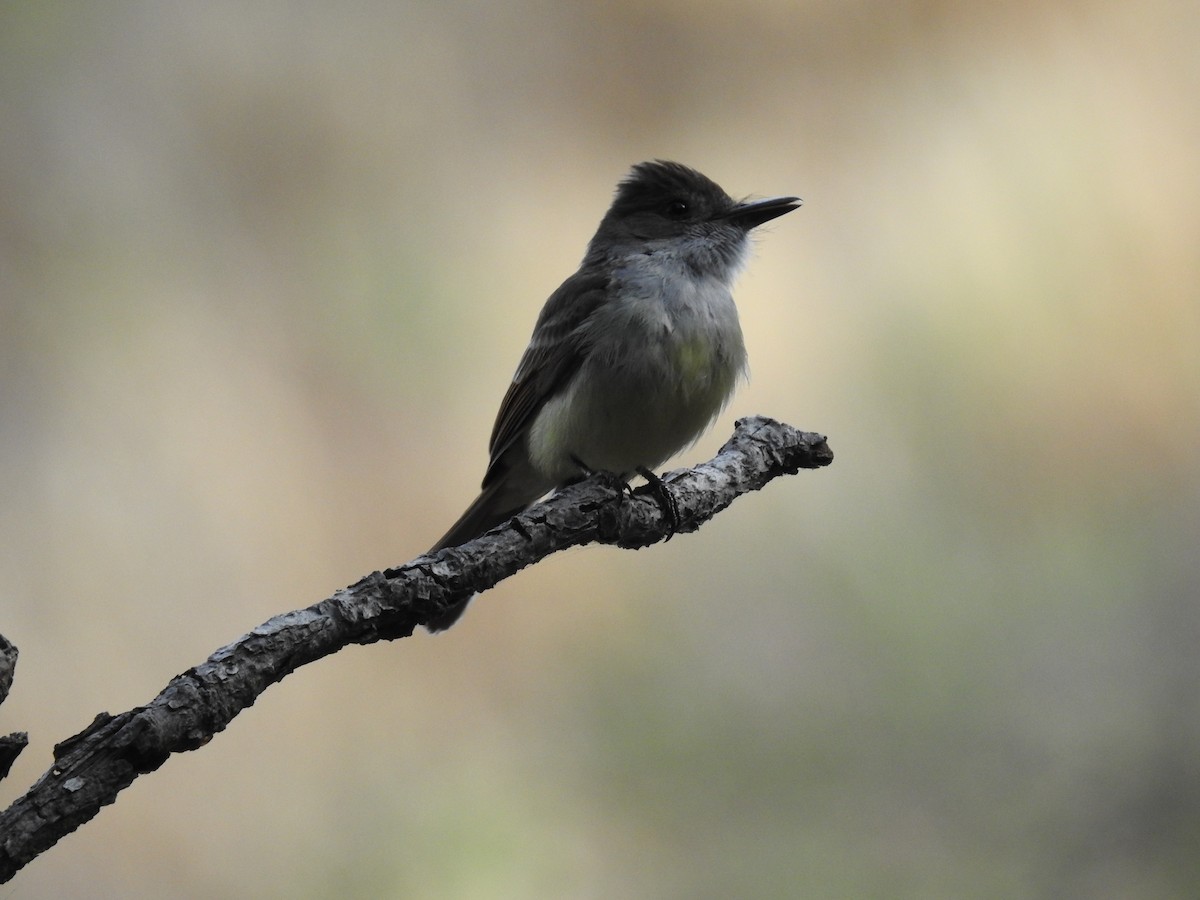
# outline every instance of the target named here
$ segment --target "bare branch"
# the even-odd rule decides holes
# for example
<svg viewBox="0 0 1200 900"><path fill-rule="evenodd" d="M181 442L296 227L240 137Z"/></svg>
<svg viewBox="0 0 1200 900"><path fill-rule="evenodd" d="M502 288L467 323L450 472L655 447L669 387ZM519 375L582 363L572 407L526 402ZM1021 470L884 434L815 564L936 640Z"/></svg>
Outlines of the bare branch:
<svg viewBox="0 0 1200 900"><path fill-rule="evenodd" d="M0 634L0 705L6 700L12 684L18 655L17 647ZM13 763L28 744L28 735L23 732L16 732L0 738L0 781L7 777Z"/></svg>
<svg viewBox="0 0 1200 900"><path fill-rule="evenodd" d="M312 606L276 616L175 678L147 705L113 716L101 712L87 729L55 746L55 765L0 815L0 881L8 881L20 868L111 803L137 776L157 769L172 754L202 747L270 686L302 666L351 645L405 637L449 607L563 548L595 542L638 548L670 537L670 523L652 489L644 487L628 495L621 486L598 476L562 490L506 524L473 541L367 577ZM663 476L678 507L677 532L692 532L742 494L757 490L776 477L830 464L833 457L822 435L801 432L770 419L755 417L738 421L734 436L709 463Z"/></svg>
<svg viewBox="0 0 1200 900"><path fill-rule="evenodd" d="M15 672L15 668L18 656L18 648L0 634L0 705L6 700L11 687Z"/></svg>

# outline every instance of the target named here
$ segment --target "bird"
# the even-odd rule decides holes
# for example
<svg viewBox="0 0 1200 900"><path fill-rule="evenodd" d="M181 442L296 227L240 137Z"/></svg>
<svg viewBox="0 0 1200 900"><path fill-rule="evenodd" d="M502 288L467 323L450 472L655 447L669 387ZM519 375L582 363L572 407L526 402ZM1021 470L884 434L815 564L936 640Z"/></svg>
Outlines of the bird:
<svg viewBox="0 0 1200 900"><path fill-rule="evenodd" d="M653 160L636 164L620 182L580 265L545 302L498 412L488 444L489 460L479 496L429 552L461 545L520 513L550 491L598 471L627 480L637 473L646 475L676 453L694 443L722 411L746 371L747 355L731 287L748 258L751 230L801 206L798 196L736 201L709 177L679 162ZM425 623L432 633L456 623L470 601L470 596Z"/></svg>

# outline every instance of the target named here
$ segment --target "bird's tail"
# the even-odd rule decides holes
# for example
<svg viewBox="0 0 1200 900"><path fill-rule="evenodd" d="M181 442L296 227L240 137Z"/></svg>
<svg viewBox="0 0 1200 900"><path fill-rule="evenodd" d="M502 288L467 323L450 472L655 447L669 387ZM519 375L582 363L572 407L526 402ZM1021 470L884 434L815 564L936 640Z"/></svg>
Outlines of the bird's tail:
<svg viewBox="0 0 1200 900"><path fill-rule="evenodd" d="M519 483L525 480L509 476L492 480L457 521L429 552L434 553L446 547L456 547L479 536L524 510L543 494L549 490L549 486L531 486ZM468 597L458 605L450 608L440 616L425 624L431 633L443 630L454 624L463 613L472 598Z"/></svg>
<svg viewBox="0 0 1200 900"><path fill-rule="evenodd" d="M504 522L527 507L532 502L523 496L514 498L503 478L487 486L450 529L429 552L433 553L446 547L458 546L483 534L492 528Z"/></svg>

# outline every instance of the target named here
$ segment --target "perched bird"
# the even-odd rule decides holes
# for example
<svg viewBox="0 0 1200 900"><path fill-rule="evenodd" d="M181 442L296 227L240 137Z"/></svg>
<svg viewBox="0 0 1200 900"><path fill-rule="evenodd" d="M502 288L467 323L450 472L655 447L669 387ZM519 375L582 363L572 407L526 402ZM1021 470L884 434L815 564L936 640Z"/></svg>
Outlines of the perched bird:
<svg viewBox="0 0 1200 900"><path fill-rule="evenodd" d="M751 229L799 207L800 199L788 196L739 203L705 175L676 162L655 161L637 164L619 185L579 268L547 299L497 416L489 443L490 459L479 496L430 552L469 541L530 506L546 493L589 472L605 471L625 478L657 466L701 436L723 408L746 369L746 353L731 286L747 255ZM444 630L459 618L469 599L426 626L432 631Z"/></svg>

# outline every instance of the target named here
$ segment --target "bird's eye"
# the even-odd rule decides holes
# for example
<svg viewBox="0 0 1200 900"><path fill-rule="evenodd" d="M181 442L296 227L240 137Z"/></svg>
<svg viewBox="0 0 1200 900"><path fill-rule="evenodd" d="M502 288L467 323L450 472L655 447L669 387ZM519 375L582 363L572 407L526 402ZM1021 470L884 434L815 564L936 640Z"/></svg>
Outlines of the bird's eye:
<svg viewBox="0 0 1200 900"><path fill-rule="evenodd" d="M678 198L669 201L666 207L666 215L673 219L681 219L687 216L690 210L689 204L684 200Z"/></svg>

